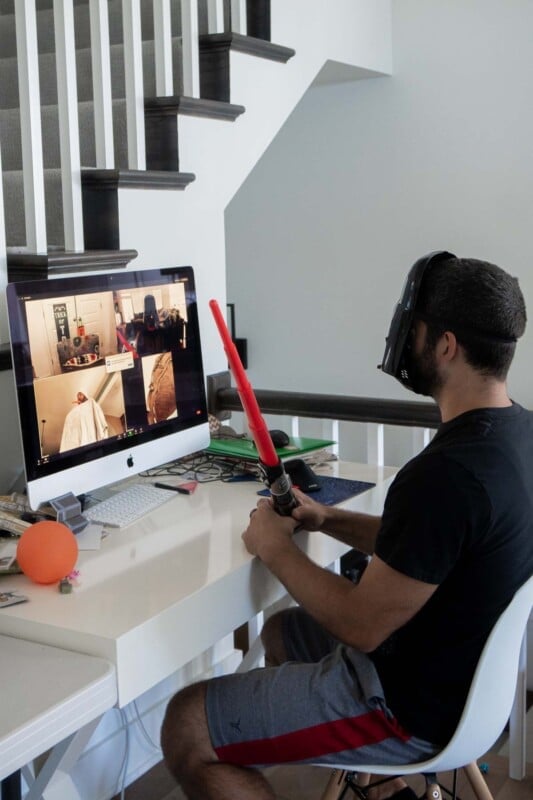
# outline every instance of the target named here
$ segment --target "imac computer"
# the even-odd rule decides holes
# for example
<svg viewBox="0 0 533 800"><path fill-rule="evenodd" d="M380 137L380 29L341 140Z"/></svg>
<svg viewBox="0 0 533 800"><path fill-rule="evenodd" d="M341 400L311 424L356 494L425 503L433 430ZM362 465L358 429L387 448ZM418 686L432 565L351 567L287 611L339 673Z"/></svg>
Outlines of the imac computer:
<svg viewBox="0 0 533 800"><path fill-rule="evenodd" d="M32 508L69 492L79 495L205 448L210 441L193 269L186 266L12 283L6 288L14 374L29 502Z"/></svg>

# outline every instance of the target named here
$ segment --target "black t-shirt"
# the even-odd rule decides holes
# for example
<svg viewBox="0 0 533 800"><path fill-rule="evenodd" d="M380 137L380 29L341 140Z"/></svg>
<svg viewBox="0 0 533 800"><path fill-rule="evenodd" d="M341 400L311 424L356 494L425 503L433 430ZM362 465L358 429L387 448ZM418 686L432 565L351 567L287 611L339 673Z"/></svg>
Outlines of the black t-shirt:
<svg viewBox="0 0 533 800"><path fill-rule="evenodd" d="M533 415L516 404L506 408L470 411L442 425L430 445L399 472L388 493L375 552L387 565L413 578L439 586L424 607L371 654L383 685L388 705L405 728L413 734L442 746L449 740L459 721L477 662L490 630L517 590L533 573Z"/></svg>

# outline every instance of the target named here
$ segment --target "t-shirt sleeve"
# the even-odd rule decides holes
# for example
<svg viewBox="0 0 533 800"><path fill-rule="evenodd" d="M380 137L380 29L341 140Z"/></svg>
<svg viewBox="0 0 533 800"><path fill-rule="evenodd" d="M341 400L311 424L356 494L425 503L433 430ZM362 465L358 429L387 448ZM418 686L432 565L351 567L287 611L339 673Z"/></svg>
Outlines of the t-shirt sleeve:
<svg viewBox="0 0 533 800"><path fill-rule="evenodd" d="M440 454L421 454L399 472L388 493L375 548L376 555L394 569L414 579L433 584L440 584L453 568L462 551L468 548L474 530L483 516L487 524L490 517L490 503L483 487L464 467Z"/></svg>

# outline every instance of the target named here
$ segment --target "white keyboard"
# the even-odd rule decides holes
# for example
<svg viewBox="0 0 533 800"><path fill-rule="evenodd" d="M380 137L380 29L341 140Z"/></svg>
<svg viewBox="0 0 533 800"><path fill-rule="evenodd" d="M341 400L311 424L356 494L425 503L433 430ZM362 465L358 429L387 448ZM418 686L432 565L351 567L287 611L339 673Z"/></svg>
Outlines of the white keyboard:
<svg viewBox="0 0 533 800"><path fill-rule="evenodd" d="M89 521L112 527L126 527L165 503L175 496L174 492L156 487L150 484L133 484L90 507L84 510L83 514Z"/></svg>

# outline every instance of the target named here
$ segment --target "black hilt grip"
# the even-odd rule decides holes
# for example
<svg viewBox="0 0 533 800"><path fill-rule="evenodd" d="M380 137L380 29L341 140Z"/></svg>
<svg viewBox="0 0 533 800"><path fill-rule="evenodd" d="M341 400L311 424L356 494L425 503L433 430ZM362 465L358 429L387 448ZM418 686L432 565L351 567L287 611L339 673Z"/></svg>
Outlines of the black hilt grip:
<svg viewBox="0 0 533 800"><path fill-rule="evenodd" d="M274 466L269 466L260 461L259 463L262 476L265 484L270 490L275 511L282 516L291 516L292 512L299 504L292 490L292 483L281 462Z"/></svg>

